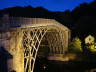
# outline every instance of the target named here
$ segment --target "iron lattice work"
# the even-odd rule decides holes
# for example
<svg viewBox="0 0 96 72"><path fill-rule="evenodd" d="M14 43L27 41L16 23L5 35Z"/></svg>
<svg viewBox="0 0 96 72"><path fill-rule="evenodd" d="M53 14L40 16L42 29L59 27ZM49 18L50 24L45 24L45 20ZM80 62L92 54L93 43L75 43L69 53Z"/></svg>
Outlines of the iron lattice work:
<svg viewBox="0 0 96 72"><path fill-rule="evenodd" d="M42 39L47 30L48 29L40 28L34 28L30 31L28 30L24 31L23 43L24 49L24 68L25 70L23 71L28 72L33 72L34 66L35 61L37 53L38 50Z"/></svg>
<svg viewBox="0 0 96 72"><path fill-rule="evenodd" d="M24 54L24 72L33 72L34 68L34 66L35 62L39 47L42 46L41 43L41 41L45 38L48 42L50 53L51 54L64 54L64 53L66 49L64 44L66 44L66 41L65 43L66 39L65 41L63 40L67 37L65 33L64 35L64 31L57 29L59 28L49 27L32 27L29 31L29 29L24 30L23 33L23 40Z"/></svg>

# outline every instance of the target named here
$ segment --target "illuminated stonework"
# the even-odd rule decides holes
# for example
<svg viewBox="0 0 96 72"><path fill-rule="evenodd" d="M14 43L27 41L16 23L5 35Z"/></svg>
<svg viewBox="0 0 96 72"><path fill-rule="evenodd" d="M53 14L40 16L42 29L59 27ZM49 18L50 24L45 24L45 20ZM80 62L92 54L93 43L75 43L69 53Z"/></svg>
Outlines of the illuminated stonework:
<svg viewBox="0 0 96 72"><path fill-rule="evenodd" d="M13 70L17 72L33 72L34 68L34 64L35 64L36 57L40 52L38 54L38 50L43 47L44 48L49 49L49 51L47 55L48 59L52 58L53 55L53 60L59 60L61 59L56 59L54 58L59 58L55 56L64 57L61 55L63 55L67 52L68 48L68 43L70 39L70 30L65 26L64 26L58 22L52 19L35 18L30 18L14 17L9 17L7 18L6 16L4 17L0 20L2 25L2 27L0 27L1 32L0 35L0 46L1 46L12 55L12 58L11 58L7 60L8 66L8 71L12 71ZM45 44L46 43L48 44Z"/></svg>

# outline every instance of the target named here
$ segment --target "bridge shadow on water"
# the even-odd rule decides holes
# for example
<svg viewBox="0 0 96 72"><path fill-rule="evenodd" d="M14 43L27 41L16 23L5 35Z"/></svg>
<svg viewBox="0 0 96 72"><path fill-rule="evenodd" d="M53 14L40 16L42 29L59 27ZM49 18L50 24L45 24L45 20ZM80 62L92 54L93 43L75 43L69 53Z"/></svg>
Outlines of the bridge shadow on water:
<svg viewBox="0 0 96 72"><path fill-rule="evenodd" d="M8 63L7 62L8 60L13 58L13 57L9 52L5 50L5 48L1 46L0 49L0 72L8 72ZM14 71L9 71L12 72L16 72Z"/></svg>
<svg viewBox="0 0 96 72"><path fill-rule="evenodd" d="M64 62L54 61L50 61L45 58L37 58L35 66L34 72L91 72L89 71L88 70L96 68L96 62L91 62L81 61L83 62L77 61L72 61ZM95 72L96 72L96 71L92 71Z"/></svg>

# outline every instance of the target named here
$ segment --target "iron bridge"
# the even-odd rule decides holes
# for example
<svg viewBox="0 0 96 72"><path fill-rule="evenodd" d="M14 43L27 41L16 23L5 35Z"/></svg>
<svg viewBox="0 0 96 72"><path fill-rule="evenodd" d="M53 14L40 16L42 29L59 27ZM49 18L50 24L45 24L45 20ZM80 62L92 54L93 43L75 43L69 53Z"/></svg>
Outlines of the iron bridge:
<svg viewBox="0 0 96 72"><path fill-rule="evenodd" d="M2 27L0 29L3 32L0 35L0 45L2 45L13 57L13 58L8 60L8 69L9 71L14 70L17 72L33 72L36 59L37 56L44 56L48 58L50 60L56 60L63 61L66 59L63 59L63 55L67 52L68 48L68 44L70 37L70 30L65 26L61 24L55 20L51 19L35 18L30 18L14 17L7 17L9 18L4 17L1 21L2 21ZM45 53L43 52L44 50L45 52Z"/></svg>

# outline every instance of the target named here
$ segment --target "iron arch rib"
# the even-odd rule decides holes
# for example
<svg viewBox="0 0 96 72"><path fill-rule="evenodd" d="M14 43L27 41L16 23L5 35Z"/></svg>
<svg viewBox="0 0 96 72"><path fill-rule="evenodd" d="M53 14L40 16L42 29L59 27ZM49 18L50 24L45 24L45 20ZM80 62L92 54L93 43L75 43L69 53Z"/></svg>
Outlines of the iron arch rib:
<svg viewBox="0 0 96 72"><path fill-rule="evenodd" d="M46 28L31 28L33 29L29 31L27 30L23 32L24 34L23 39L24 53L24 71L27 72L33 72L34 68L34 66L37 54L40 44L44 35L46 34L47 30Z"/></svg>
<svg viewBox="0 0 96 72"><path fill-rule="evenodd" d="M44 26L46 27L41 27L37 26L39 27L33 27L29 29L31 30L27 29L24 29L23 34L23 41L24 55L24 72L33 72L36 58L38 51L38 50L40 46L41 41L42 41L44 36L45 36L49 37L47 39L48 43L49 41L50 51L51 49L50 53L52 54L56 54L56 53L60 54L64 54L64 50L63 52L64 49L63 42L62 38L65 38L61 36L65 36L61 34L60 33L64 30L59 31L61 30L58 30L58 27L46 26L48 27Z"/></svg>

